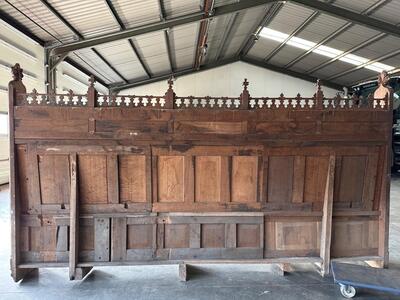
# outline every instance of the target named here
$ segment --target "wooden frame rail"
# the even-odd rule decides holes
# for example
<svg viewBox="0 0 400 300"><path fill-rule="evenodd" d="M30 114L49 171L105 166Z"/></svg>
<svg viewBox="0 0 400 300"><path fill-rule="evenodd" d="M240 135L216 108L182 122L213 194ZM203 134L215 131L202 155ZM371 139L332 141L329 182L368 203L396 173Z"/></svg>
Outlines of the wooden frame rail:
<svg viewBox="0 0 400 300"><path fill-rule="evenodd" d="M11 272L15 281L21 280L29 272L41 267L69 267L69 279L82 279L94 266L179 263L181 280L186 278L186 263L272 263L280 266L282 273L291 269L289 265L301 262L317 263L322 276L328 274L331 259L357 259L383 266L388 262L388 231L392 109L392 91L387 85L387 73L380 74L377 92L367 98L325 98L319 81L314 96L251 97L246 79L239 97L191 96L176 96L170 79L165 95L98 95L91 77L87 93L78 95L70 91L66 94L27 92L22 82L22 70L18 64L13 69L13 79L9 85L12 240Z"/></svg>

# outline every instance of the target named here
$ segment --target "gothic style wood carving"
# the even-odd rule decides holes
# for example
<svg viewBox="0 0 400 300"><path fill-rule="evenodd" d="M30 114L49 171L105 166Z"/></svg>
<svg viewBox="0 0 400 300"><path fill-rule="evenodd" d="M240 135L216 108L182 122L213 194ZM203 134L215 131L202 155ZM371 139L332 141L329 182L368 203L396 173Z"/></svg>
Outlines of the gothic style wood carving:
<svg viewBox="0 0 400 300"><path fill-rule="evenodd" d="M170 79L166 95L98 95L91 77L87 94L76 94L70 90L67 94L27 92L22 82L22 70L17 64L13 69L14 80L10 82L10 142L12 221L12 276L17 282L29 271L42 267L69 266L71 279L81 279L93 266L146 263L182 263L186 261L207 262L218 260L234 262L272 263L315 262L320 264L322 274L328 273L330 258L349 258L375 260L387 263L388 253L389 162L391 140L392 96L383 74L377 93L367 99L334 97L326 99L319 81L313 97L302 96L252 97L248 80L243 81L243 92L238 97L194 96L176 96Z"/></svg>

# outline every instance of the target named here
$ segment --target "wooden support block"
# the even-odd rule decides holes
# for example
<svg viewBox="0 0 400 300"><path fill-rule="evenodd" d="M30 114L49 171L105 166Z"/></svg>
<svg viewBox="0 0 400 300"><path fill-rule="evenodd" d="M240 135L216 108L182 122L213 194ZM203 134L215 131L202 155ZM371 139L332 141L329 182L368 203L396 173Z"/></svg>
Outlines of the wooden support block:
<svg viewBox="0 0 400 300"><path fill-rule="evenodd" d="M278 264L273 264L271 265L271 269L273 273L280 276L284 276L293 271L294 270L291 264L287 263L276 263Z"/></svg>
<svg viewBox="0 0 400 300"><path fill-rule="evenodd" d="M375 268L384 268L384 260L368 260L364 261L368 266Z"/></svg>
<svg viewBox="0 0 400 300"><path fill-rule="evenodd" d="M184 282L188 280L187 271L187 265L184 263L180 263L179 266L179 277L180 281L183 281Z"/></svg>
<svg viewBox="0 0 400 300"><path fill-rule="evenodd" d="M79 267L75 269L75 276L74 280L81 280L94 268L92 267Z"/></svg>

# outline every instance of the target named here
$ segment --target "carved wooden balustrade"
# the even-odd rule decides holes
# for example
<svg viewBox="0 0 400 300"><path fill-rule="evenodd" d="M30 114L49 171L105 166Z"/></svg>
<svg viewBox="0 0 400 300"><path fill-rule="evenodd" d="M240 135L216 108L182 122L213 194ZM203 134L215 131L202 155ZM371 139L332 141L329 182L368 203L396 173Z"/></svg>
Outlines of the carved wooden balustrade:
<svg viewBox="0 0 400 300"><path fill-rule="evenodd" d="M18 65L13 68L14 79L9 85L12 234L13 241L11 267L13 278L17 281L33 269L44 267L69 267L71 279L82 278L92 266L219 261L286 264L297 262L319 263L322 275L329 273L330 258L375 261L383 266L388 260L388 227L392 109L392 91L387 85L387 74L381 74L379 88L368 98L325 97L318 81L315 94L310 97L301 96L251 97L248 80L244 80L242 93L236 97L200 97L175 95L171 79L165 95L98 95L91 77L87 94L77 94L71 91L66 94L27 92L22 82L22 70Z"/></svg>

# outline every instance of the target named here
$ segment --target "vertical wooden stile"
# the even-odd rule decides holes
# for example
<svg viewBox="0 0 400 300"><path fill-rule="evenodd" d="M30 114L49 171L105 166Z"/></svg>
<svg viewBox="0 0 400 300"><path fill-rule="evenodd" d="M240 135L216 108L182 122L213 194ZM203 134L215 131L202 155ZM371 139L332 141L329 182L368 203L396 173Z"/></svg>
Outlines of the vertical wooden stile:
<svg viewBox="0 0 400 300"><path fill-rule="evenodd" d="M335 156L331 155L329 159L328 171L325 189L323 211L322 222L321 235L320 252L320 256L322 260L321 271L321 275L325 276L329 274L330 258L332 227L333 198L335 170Z"/></svg>
<svg viewBox="0 0 400 300"><path fill-rule="evenodd" d="M18 165L15 146L14 135L14 106L21 102L24 96L18 94L26 94L26 88L22 82L23 72L18 63L12 68L13 80L8 84L9 98L9 143L10 153L9 157L10 169L10 175L9 184L10 188L11 214L11 233L12 237L11 242L11 275L14 281L17 282L24 278L24 276L35 269L30 268L22 269L18 267L20 260L20 243L21 241L20 236L21 232L20 221L20 215L21 199L18 186Z"/></svg>

